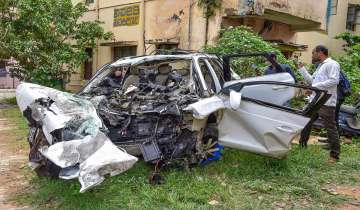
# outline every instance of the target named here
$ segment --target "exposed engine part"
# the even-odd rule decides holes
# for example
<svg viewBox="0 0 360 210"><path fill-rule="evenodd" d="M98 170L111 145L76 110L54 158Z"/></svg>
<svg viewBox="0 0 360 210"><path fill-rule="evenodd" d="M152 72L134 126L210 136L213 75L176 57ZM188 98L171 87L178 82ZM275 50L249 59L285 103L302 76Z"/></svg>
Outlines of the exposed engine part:
<svg viewBox="0 0 360 210"><path fill-rule="evenodd" d="M189 70L183 69L171 70L172 68L167 62L156 68L152 66L143 66L136 71L129 68L127 72L132 72L130 83L110 74L103 78L92 90L88 91L87 100L81 97L42 87L37 87L40 93L32 91L32 84L24 87L30 96L38 97L34 100L26 100L22 101L23 112L31 125L29 141L31 147L30 160L39 169L39 175L56 176L65 179L78 178L82 186L80 193L102 182L105 174L116 175L131 167L138 160L132 155L142 155L144 161L153 164L156 168L150 177L150 182L158 184L164 181L160 174L160 170L165 167L181 167L186 168L199 165L214 151L214 144L207 139L203 142L204 129L194 129L193 113L184 109L200 99L189 80L190 78ZM115 149L112 144L124 149L130 154ZM127 85L121 85L124 81ZM216 141L217 137L211 139ZM109 155L110 151L114 156Z"/></svg>
<svg viewBox="0 0 360 210"><path fill-rule="evenodd" d="M180 74L175 71L169 73L163 84L157 83L157 71L150 67L141 69L139 76L139 83L137 87L131 86L124 90L114 91L112 95L100 102L98 108L98 112L108 130L108 135L113 143L126 149L130 146L136 145L137 150L131 154L137 155L141 153L145 161L152 163L157 165L157 169L153 172L152 180L157 183L162 179L159 178L160 168L168 166L179 166L188 168L193 165L198 165L210 154L207 148L198 149L196 145L205 145L198 142L203 140L199 137L198 131L192 130L193 118L185 117L191 113L184 110L187 106L196 102L200 99L198 95L191 91L186 80Z"/></svg>

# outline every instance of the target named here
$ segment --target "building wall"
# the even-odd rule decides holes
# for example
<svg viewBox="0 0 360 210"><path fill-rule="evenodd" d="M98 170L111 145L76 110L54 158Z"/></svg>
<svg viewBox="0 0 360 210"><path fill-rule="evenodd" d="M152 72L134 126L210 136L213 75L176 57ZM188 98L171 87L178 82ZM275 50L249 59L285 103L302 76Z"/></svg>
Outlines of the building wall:
<svg viewBox="0 0 360 210"><path fill-rule="evenodd" d="M331 15L329 21L326 32L307 32L297 33L296 37L296 41L299 42L305 43L309 46L307 51L302 54L301 59L307 62L311 62L311 52L314 47L319 44L324 45L328 47L332 56L336 56L340 55L344 53L343 49L344 41L339 40L335 39L336 36L342 33L347 31L346 28L347 12L349 4L356 4L360 5L360 0L338 0L337 10L336 15ZM356 29L355 33L360 34L360 24Z"/></svg>
<svg viewBox="0 0 360 210"><path fill-rule="evenodd" d="M141 55L148 54L154 51L156 44L167 43L171 43L178 44L178 47L183 49L198 50L204 46L205 40L206 21L203 15L203 10L197 6L197 0L129 0L94 0L94 3L89 5L89 11L80 19L84 21L100 20L105 31L111 31L114 35L113 40L104 42L99 42L97 50L93 53L93 71L95 72L98 68L107 63L113 61L113 47L130 44L137 45L137 55ZM139 24L128 26L114 26L114 10L125 7L138 4L140 8ZM215 43L221 24L222 12L218 12L215 17L210 18L208 26L208 44ZM83 77L84 67L80 67L78 72L71 76L70 83L67 88L73 91L84 84ZM223 6L229 5L230 0L223 0ZM73 0L74 5L82 0Z"/></svg>
<svg viewBox="0 0 360 210"><path fill-rule="evenodd" d="M169 43L178 44L178 48L193 50L199 50L205 45L206 39L208 44L212 44L216 42L220 29L230 26L247 25L252 27L257 33L263 28L265 19L270 19L274 22L271 31L265 32L262 36L268 40L281 40L285 42L296 42L295 36L296 30L313 30L314 28L321 30L324 24L324 12L326 9L325 0L317 0L316 2L312 0L222 0L222 6L221 10L217 12L215 16L209 19L208 30L208 34L206 38L206 20L203 15L203 9L198 6L197 0L95 0L89 6L89 10L82 18L83 21L96 20L102 21L104 30L113 32L114 36L114 40L103 42L99 41L97 50L93 52L93 72L103 65L113 60L113 47L120 46L133 45L137 46L137 55L141 55L148 54L154 51L156 44L163 43ZM114 10L130 6L135 6L139 4L139 15L137 24L126 26L114 26ZM84 67L80 67L77 74L72 75L68 89L76 89L84 84L83 77L84 71ZM84 0L73 0L74 5L75 4ZM252 1L254 3L249 6Z"/></svg>
<svg viewBox="0 0 360 210"><path fill-rule="evenodd" d="M307 25L311 23L314 24L313 28L325 30L326 23L324 18L326 14L327 0L261 0L232 0L233 5L237 5L231 10L228 11L229 15L247 16L252 15L260 16L272 19L279 22L285 22L294 26L295 30L297 26L299 30L308 30L311 28Z"/></svg>

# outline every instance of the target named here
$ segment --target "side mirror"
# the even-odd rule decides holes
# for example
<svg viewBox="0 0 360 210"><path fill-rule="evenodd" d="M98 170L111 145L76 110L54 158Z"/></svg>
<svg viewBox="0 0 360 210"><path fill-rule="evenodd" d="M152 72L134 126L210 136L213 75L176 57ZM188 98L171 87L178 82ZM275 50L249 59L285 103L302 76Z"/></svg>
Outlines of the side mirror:
<svg viewBox="0 0 360 210"><path fill-rule="evenodd" d="M242 94L232 90L230 92L230 106L233 110L237 110L240 106L242 95Z"/></svg>

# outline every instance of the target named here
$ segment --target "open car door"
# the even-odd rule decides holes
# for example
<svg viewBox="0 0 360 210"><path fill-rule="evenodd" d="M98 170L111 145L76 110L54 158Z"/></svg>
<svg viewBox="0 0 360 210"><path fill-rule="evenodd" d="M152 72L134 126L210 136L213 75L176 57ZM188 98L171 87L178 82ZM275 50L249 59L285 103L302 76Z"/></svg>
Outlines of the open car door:
<svg viewBox="0 0 360 210"><path fill-rule="evenodd" d="M224 109L223 114L219 121L219 143L225 146L277 158L281 158L285 157L291 146L292 140L298 135L313 116L330 96L324 91L310 87L288 83L269 81L240 81L237 83L226 87L221 91L229 96L230 100L234 100L230 96L230 92L235 92L237 96L241 95L241 101L236 108L228 109ZM312 100L308 100L310 92L312 95Z"/></svg>

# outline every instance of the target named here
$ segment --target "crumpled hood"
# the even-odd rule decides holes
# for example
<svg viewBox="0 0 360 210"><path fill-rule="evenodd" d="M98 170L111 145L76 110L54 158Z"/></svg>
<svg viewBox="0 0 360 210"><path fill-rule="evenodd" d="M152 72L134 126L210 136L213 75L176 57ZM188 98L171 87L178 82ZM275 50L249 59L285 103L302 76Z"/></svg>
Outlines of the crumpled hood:
<svg viewBox="0 0 360 210"><path fill-rule="evenodd" d="M80 192L83 192L92 187L100 184L104 179L104 175L109 174L112 176L117 175L127 170L133 166L137 160L137 158L128 154L114 145L104 133L102 120L98 116L94 105L89 101L75 96L71 94L59 91L51 88L29 83L23 83L18 86L16 93L17 102L20 109L29 122L30 130L34 131L29 140L31 145L38 145L36 155L29 155L31 165L38 167L45 157L53 163L61 168L60 177L65 179L78 178L82 186ZM41 131L47 142L40 142L38 138ZM71 174L67 173L71 170Z"/></svg>

